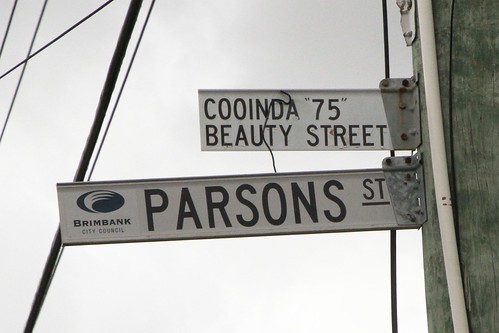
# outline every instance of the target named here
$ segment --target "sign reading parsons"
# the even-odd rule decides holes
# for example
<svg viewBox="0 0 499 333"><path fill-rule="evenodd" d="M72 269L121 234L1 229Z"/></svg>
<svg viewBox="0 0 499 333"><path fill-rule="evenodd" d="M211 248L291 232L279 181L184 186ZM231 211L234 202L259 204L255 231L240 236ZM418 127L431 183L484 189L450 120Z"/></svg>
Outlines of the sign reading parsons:
<svg viewBox="0 0 499 333"><path fill-rule="evenodd" d="M419 225L401 227L397 224L382 170L374 170L250 175L244 176L209 177L111 182L69 183L58 184L58 191L62 238L65 245L164 240L311 233L402 228L413 228Z"/></svg>

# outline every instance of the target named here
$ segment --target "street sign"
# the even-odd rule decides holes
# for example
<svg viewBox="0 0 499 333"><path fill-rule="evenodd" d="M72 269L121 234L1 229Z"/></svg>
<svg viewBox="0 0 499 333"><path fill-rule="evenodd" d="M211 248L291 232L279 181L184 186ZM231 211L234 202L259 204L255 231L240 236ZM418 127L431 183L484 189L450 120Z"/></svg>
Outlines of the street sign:
<svg viewBox="0 0 499 333"><path fill-rule="evenodd" d="M421 166L417 158L411 157L405 162L395 157L384 169L326 172L293 173L234 176L104 182L72 183L58 184L58 192L62 239L64 245L212 238L315 233L372 230L418 228L425 221ZM392 197L393 188L402 193Z"/></svg>
<svg viewBox="0 0 499 333"><path fill-rule="evenodd" d="M314 150L390 150L397 149L414 150L420 143L419 109L416 82L411 79L386 79L380 82L380 89L361 90L199 90L200 127L201 131L201 146L204 151L287 150L309 151Z"/></svg>

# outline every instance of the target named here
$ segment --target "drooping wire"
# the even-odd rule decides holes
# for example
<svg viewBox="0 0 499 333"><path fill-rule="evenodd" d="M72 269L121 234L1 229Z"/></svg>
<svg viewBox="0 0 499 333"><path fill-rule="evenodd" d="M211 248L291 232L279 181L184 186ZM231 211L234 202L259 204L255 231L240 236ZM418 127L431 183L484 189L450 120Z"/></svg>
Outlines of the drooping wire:
<svg viewBox="0 0 499 333"><path fill-rule="evenodd" d="M267 141L265 138L265 128L266 128L270 112L270 108L269 110L265 120L263 128L261 131L261 136L262 134L263 141L269 152L271 156L274 173L277 173L275 161L275 157L271 148L267 142ZM273 105L273 101L272 99L271 105Z"/></svg>
<svg viewBox="0 0 499 333"><path fill-rule="evenodd" d="M277 102L281 102L285 105L289 105L290 104L292 99L289 93L286 92L281 90L280 92L284 94L288 97L288 101L287 102L281 99L273 99L271 100L269 108L265 118L265 121L261 133L263 140L263 141L269 152L271 156L274 173L278 173L277 172L275 161L275 157L271 148L266 139L264 134L270 114L272 108L274 108L274 103Z"/></svg>
<svg viewBox="0 0 499 333"><path fill-rule="evenodd" d="M396 230L390 230L390 262L391 308L391 319L392 333L398 333L398 322L397 299L397 268L396 261L397 263ZM389 43L388 15L387 4L387 0L382 0L383 29L384 49L384 57L385 77L386 79L390 78L390 66ZM395 156L395 151L391 149L390 154L391 157Z"/></svg>
<svg viewBox="0 0 499 333"><path fill-rule="evenodd" d="M90 181L96 165L98 159L102 150L104 142L106 138L116 110L118 105L130 72L132 67L139 47L141 43L142 39L156 0L152 0L144 23L137 42L128 67L121 86L115 102L107 124L101 140L95 157L88 175L87 181Z"/></svg>
<svg viewBox="0 0 499 333"><path fill-rule="evenodd" d="M37 55L56 42L83 23L103 9L115 0L109 0L95 10L66 30L58 36L42 47L22 61L4 73L0 76L0 80L2 79L21 66Z"/></svg>
<svg viewBox="0 0 499 333"><path fill-rule="evenodd" d="M17 6L18 0L15 0L10 14L9 19L4 36L0 49L0 59L2 55L4 48L10 29L14 14Z"/></svg>
<svg viewBox="0 0 499 333"><path fill-rule="evenodd" d="M1 143L8 123L15 103L24 75L27 65L27 60L23 66L14 94L11 101L9 109L0 134L0 143ZM41 11L38 20L31 42L28 50L27 57L29 58L31 53L42 21L48 1L49 0L45 0ZM2 46L3 49L3 43Z"/></svg>

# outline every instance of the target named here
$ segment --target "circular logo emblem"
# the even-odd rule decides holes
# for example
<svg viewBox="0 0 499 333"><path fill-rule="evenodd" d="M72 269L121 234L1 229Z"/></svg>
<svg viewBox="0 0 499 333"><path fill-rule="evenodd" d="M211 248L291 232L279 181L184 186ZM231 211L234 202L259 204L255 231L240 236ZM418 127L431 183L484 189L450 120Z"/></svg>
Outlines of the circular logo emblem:
<svg viewBox="0 0 499 333"><path fill-rule="evenodd" d="M123 206L125 202L124 198L119 194L115 192L111 191L103 190L97 190L89 192L82 195L77 199L77 203L78 207L85 211L93 213L107 213L112 212L117 210Z"/></svg>

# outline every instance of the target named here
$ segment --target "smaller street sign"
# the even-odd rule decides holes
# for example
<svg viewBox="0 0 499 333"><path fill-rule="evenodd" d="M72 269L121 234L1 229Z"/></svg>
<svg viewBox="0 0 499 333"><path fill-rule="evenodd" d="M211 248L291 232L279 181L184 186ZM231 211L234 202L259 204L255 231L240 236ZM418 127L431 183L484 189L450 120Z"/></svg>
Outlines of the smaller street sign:
<svg viewBox="0 0 499 333"><path fill-rule="evenodd" d="M125 181L114 182L66 183L57 185L63 244L68 245L169 240L276 235L372 230L419 228L424 221L424 203L419 163L416 158L409 157L409 162L399 162L401 158L392 158L384 169L326 172L292 173L237 176ZM396 195L392 198L392 188L396 188Z"/></svg>
<svg viewBox="0 0 499 333"><path fill-rule="evenodd" d="M361 90L199 90L199 99L201 142L202 150L208 151L283 150L371 150L416 149L420 142L419 112L416 83L411 79L385 79L380 84L380 89Z"/></svg>

